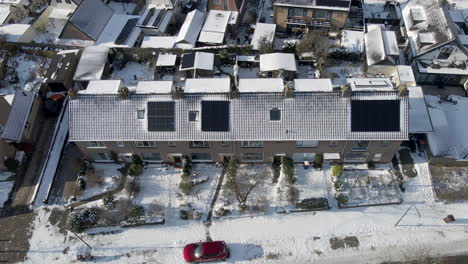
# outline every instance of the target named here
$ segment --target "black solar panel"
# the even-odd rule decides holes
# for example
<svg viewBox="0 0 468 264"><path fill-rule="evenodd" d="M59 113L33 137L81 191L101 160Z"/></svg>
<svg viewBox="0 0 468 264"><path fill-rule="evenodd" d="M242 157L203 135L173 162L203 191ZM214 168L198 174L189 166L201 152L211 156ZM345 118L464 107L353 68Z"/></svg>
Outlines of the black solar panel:
<svg viewBox="0 0 468 264"><path fill-rule="evenodd" d="M181 68L183 69L192 68L194 67L195 57L195 53L186 53L188 54L183 54L182 60L182 64Z"/></svg>
<svg viewBox="0 0 468 264"><path fill-rule="evenodd" d="M138 21L138 18L133 18L135 19L129 19L125 25L117 38L115 42L117 44L124 44L128 37L131 32L136 25Z"/></svg>
<svg viewBox="0 0 468 264"><path fill-rule="evenodd" d="M229 101L202 101L202 131L229 131Z"/></svg>
<svg viewBox="0 0 468 264"><path fill-rule="evenodd" d="M153 15L155 11L155 8L151 8L148 12L148 13L143 22L142 23L143 26L147 26L147 25L149 21Z"/></svg>
<svg viewBox="0 0 468 264"><path fill-rule="evenodd" d="M153 21L153 26L157 28L159 28L161 22L165 15L167 11L166 9L162 9L158 14L154 22Z"/></svg>
<svg viewBox="0 0 468 264"><path fill-rule="evenodd" d="M148 102L148 131L175 131L175 102Z"/></svg>
<svg viewBox="0 0 468 264"><path fill-rule="evenodd" d="M346 8L350 6L350 1L348 0L316 0L316 5L319 6L337 7L341 7Z"/></svg>
<svg viewBox="0 0 468 264"><path fill-rule="evenodd" d="M386 131L393 132L400 131L400 100L353 100L351 104L351 130L354 132L382 132Z"/></svg>

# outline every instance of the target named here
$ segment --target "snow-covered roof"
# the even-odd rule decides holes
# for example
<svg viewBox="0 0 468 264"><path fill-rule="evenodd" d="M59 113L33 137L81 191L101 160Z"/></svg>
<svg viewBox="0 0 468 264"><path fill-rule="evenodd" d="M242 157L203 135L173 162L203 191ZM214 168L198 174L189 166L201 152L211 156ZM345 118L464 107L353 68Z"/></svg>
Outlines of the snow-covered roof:
<svg viewBox="0 0 468 264"><path fill-rule="evenodd" d="M210 10L203 25L198 41L204 43L219 44L223 44L224 38L229 20L232 12L228 11Z"/></svg>
<svg viewBox="0 0 468 264"><path fill-rule="evenodd" d="M401 83L412 86L416 85L416 82L413 71L411 66L405 65L397 65L397 71L400 84Z"/></svg>
<svg viewBox="0 0 468 264"><path fill-rule="evenodd" d="M89 46L91 47L86 47L83 51L74 76L74 80L77 81L98 80L101 79L107 60L109 49L108 47L100 46Z"/></svg>
<svg viewBox="0 0 468 264"><path fill-rule="evenodd" d="M23 91L17 91L13 99L11 111L10 112L2 134L1 134L0 138L11 141L16 142L21 142L24 130L35 99L37 94L33 92Z"/></svg>
<svg viewBox="0 0 468 264"><path fill-rule="evenodd" d="M251 93L274 92L283 92L284 90L284 83L282 78L256 78L252 79L239 79L239 84L238 88L239 92L244 93Z"/></svg>
<svg viewBox="0 0 468 264"><path fill-rule="evenodd" d="M368 95L353 94L351 98L341 96L340 92L328 93L299 93L293 98L287 98L281 93L239 93L235 99L231 99L229 94L184 94L183 99L176 99L171 94L145 95L132 95L124 101L116 95L90 95L78 94L77 98L69 102L69 133L70 141L223 141L261 140L266 141L299 140L404 140L408 139L407 97L399 97L396 92L390 92ZM399 131L389 131L382 129L372 132L357 132L351 130L352 114L351 102L370 99L381 100L390 100L400 106L394 110L399 110L395 120L399 122ZM229 122L228 131L203 131L199 122L189 122L188 111L202 111L202 103L208 101L224 101L228 102L227 118ZM137 110L147 109L149 102L169 102L174 102L174 131L147 131L148 118L138 119L136 114ZM269 113L272 108L281 109L281 121L271 122ZM376 107L373 111L384 111Z"/></svg>
<svg viewBox="0 0 468 264"><path fill-rule="evenodd" d="M376 91L374 92L381 91L394 91L395 89L392 83L389 78L350 78L346 80L348 81L347 82L350 86L352 91Z"/></svg>
<svg viewBox="0 0 468 264"><path fill-rule="evenodd" d="M454 36L446 18L444 12L442 5L440 4L438 0L412 0L403 4L402 11L403 18L411 49L414 56L418 56L423 54L444 43L454 40ZM432 33L434 42L424 45L420 45L418 38L425 36L418 33Z"/></svg>
<svg viewBox="0 0 468 264"><path fill-rule="evenodd" d="M295 79L294 82L294 86L295 92L332 92L333 90L332 84L330 79Z"/></svg>
<svg viewBox="0 0 468 264"><path fill-rule="evenodd" d="M112 47L118 46L129 47L133 47L133 46L137 39L141 30L135 26L136 24L136 20L140 17L138 16L118 14L114 14L107 24L94 45L104 45Z"/></svg>
<svg viewBox="0 0 468 264"><path fill-rule="evenodd" d="M397 57L399 54L398 44L396 39L396 35L394 31L386 31L382 25L374 25L369 27L369 32L364 35L364 39L366 47L366 58L368 66L374 65L382 62L387 60L394 63L392 57Z"/></svg>
<svg viewBox="0 0 468 264"><path fill-rule="evenodd" d="M260 71L262 72L282 70L296 72L297 70L296 62L294 54L290 53L271 53L269 54L264 54L260 55Z"/></svg>
<svg viewBox="0 0 468 264"><path fill-rule="evenodd" d="M168 54L159 54L156 64L156 66L175 66L176 60L177 59L177 55L166 53Z"/></svg>
<svg viewBox="0 0 468 264"><path fill-rule="evenodd" d="M80 94L92 94L99 95L97 94L104 95L104 94L113 95L118 94L118 91L121 86L122 88L122 81L120 80L92 80L94 81L90 81L86 89L78 92Z"/></svg>
<svg viewBox="0 0 468 264"><path fill-rule="evenodd" d="M114 13L113 9L105 4L100 0L84 0L77 8L69 20L72 24L94 40L97 40L111 18Z"/></svg>
<svg viewBox="0 0 468 264"><path fill-rule="evenodd" d="M193 53L187 53L182 55L182 62L180 66L180 70L189 70L194 69L209 70L213 70L214 68L214 55L213 53L201 52L197 52Z"/></svg>
<svg viewBox="0 0 468 264"><path fill-rule="evenodd" d="M184 93L228 93L230 90L230 78L194 78L186 80L184 89Z"/></svg>
<svg viewBox="0 0 468 264"><path fill-rule="evenodd" d="M0 25L6 24L4 23L8 21L6 21L11 13L10 6L11 5L0 4Z"/></svg>
<svg viewBox="0 0 468 264"><path fill-rule="evenodd" d="M341 47L349 51L356 52L354 51L363 52L364 50L364 32L360 31L343 30L342 33L341 43Z"/></svg>
<svg viewBox="0 0 468 264"><path fill-rule="evenodd" d="M409 133L423 133L433 131L431 122L425 101L423 92L421 87L414 86L416 87L407 87L409 94Z"/></svg>
<svg viewBox="0 0 468 264"><path fill-rule="evenodd" d="M136 88L136 93L139 94L167 94L171 93L173 85L173 81L139 81Z"/></svg>
<svg viewBox="0 0 468 264"><path fill-rule="evenodd" d="M10 42L16 42L20 41L20 40L23 35L31 26L30 24L4 24L6 25L0 26L0 35L1 35L5 37L5 41Z"/></svg>
<svg viewBox="0 0 468 264"><path fill-rule="evenodd" d="M168 26L173 16L172 10L157 8L150 4L146 9L142 16L140 18L137 24L139 27L150 28L154 29L160 32L166 32Z"/></svg>
<svg viewBox="0 0 468 264"><path fill-rule="evenodd" d="M202 11L194 10L188 13L176 39L176 43L187 44L190 46L194 47L206 16Z"/></svg>
<svg viewBox="0 0 468 264"><path fill-rule="evenodd" d="M141 48L159 48L170 49L174 47L176 39L176 37L172 36L145 36L142 41Z"/></svg>
<svg viewBox="0 0 468 264"><path fill-rule="evenodd" d="M276 24L261 23L257 23L255 26L255 30L252 39L251 43L253 51L254 50L258 50L259 48L259 43L262 38L267 38L265 39L269 41L267 42L273 43L275 35L276 25Z"/></svg>
<svg viewBox="0 0 468 264"><path fill-rule="evenodd" d="M274 2L275 7L276 6L299 7L306 8L321 9L334 10L345 11L349 11L350 9L350 5L351 1L349 0L278 0Z"/></svg>
<svg viewBox="0 0 468 264"><path fill-rule="evenodd" d="M363 3L364 18L367 19L371 18L380 19L401 19L401 12L400 3L407 1L405 0L396 0L392 1L384 0L364 0Z"/></svg>
<svg viewBox="0 0 468 264"><path fill-rule="evenodd" d="M425 96L433 129L433 132L427 133L430 149L433 155L436 156L449 157L457 159L468 159L468 132L468 122L466 122L466 113L468 113L468 99L457 96L449 96L454 102L449 102L442 100L438 97L434 96Z"/></svg>
<svg viewBox="0 0 468 264"><path fill-rule="evenodd" d="M324 159L327 160L339 160L340 158L340 153L324 153L323 156Z"/></svg>

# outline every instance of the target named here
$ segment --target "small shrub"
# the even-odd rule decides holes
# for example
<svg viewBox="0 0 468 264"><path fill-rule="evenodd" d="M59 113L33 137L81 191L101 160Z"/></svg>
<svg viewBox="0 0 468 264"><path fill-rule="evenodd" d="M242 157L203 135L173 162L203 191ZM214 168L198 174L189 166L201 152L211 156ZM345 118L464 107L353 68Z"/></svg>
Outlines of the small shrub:
<svg viewBox="0 0 468 264"><path fill-rule="evenodd" d="M314 166L316 168L321 169L323 164L323 154L317 154L315 155Z"/></svg>
<svg viewBox="0 0 468 264"><path fill-rule="evenodd" d="M281 170L280 163L279 161L274 161L272 165L273 174L273 178L272 183L278 183L278 181L280 174Z"/></svg>
<svg viewBox="0 0 468 264"><path fill-rule="evenodd" d="M296 206L297 208L306 210L317 209L328 208L328 200L325 198L306 198L308 199L303 199L301 202L296 204Z"/></svg>
<svg viewBox="0 0 468 264"><path fill-rule="evenodd" d="M371 170L375 169L375 167L376 167L374 162L372 161L368 161L370 162L367 162L368 169Z"/></svg>
<svg viewBox="0 0 468 264"><path fill-rule="evenodd" d="M68 93L69 98L73 100L74 99L76 99L77 95L77 91L74 89L70 89L69 88Z"/></svg>
<svg viewBox="0 0 468 264"><path fill-rule="evenodd" d="M294 184L296 181L297 180L294 175L294 165L293 160L287 157L283 157L282 160L283 169L283 173L285 174L287 182L290 184Z"/></svg>
<svg viewBox="0 0 468 264"><path fill-rule="evenodd" d="M142 174L143 170L143 166L140 164L133 164L129 166L128 174L131 176L138 176Z"/></svg>
<svg viewBox="0 0 468 264"><path fill-rule="evenodd" d="M165 209L163 205L157 200L153 200L148 209L148 214L152 215L153 216L164 216L165 214Z"/></svg>
<svg viewBox="0 0 468 264"><path fill-rule="evenodd" d="M346 205L348 201L348 197L344 194L343 193L339 193L336 197L337 200L340 206L344 206Z"/></svg>
<svg viewBox="0 0 468 264"><path fill-rule="evenodd" d="M144 215L145 213L144 207L140 205L133 205L129 213L127 218L134 219L138 218Z"/></svg>
<svg viewBox="0 0 468 264"><path fill-rule="evenodd" d="M296 188L292 186L290 186L287 191L286 196L287 194L287 199L291 205L292 203L293 205L297 203L299 199L299 190Z"/></svg>
<svg viewBox="0 0 468 264"><path fill-rule="evenodd" d="M182 180L179 184L179 187L183 194L187 195L191 192L192 188L193 187L191 182L189 181Z"/></svg>
<svg viewBox="0 0 468 264"><path fill-rule="evenodd" d="M69 230L74 231L72 232L81 233L87 228L93 225L97 222L96 212L94 208L87 208L78 212L73 212L69 215L68 226Z"/></svg>
<svg viewBox="0 0 468 264"><path fill-rule="evenodd" d="M130 93L128 88L126 87L122 87L118 89L118 95L123 99L125 99L129 97Z"/></svg>
<svg viewBox="0 0 468 264"><path fill-rule="evenodd" d="M332 175L337 178L338 178L342 175L343 171L343 165L339 164L336 164L332 166Z"/></svg>
<svg viewBox="0 0 468 264"><path fill-rule="evenodd" d="M20 163L19 162L19 161L13 158L7 158L4 162L5 167L10 171L15 172L18 168Z"/></svg>
<svg viewBox="0 0 468 264"><path fill-rule="evenodd" d="M104 206L108 209L113 209L115 205L115 199L113 195L112 194L108 194L104 196L102 200L103 200Z"/></svg>
<svg viewBox="0 0 468 264"><path fill-rule="evenodd" d="M340 191L342 186L341 182L337 181L334 182L334 187L336 191Z"/></svg>
<svg viewBox="0 0 468 264"><path fill-rule="evenodd" d="M143 161L139 155L133 154L132 157L133 164L142 165L143 165Z"/></svg>
<svg viewBox="0 0 468 264"><path fill-rule="evenodd" d="M188 210L185 210L183 209L179 211L179 215L181 219L186 220L190 219L189 218L189 214Z"/></svg>

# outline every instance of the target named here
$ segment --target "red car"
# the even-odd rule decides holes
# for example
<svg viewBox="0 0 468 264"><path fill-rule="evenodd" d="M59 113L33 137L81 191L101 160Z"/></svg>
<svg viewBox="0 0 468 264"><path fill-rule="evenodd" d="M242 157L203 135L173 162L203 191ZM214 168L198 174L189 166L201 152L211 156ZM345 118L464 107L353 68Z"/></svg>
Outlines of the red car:
<svg viewBox="0 0 468 264"><path fill-rule="evenodd" d="M211 242L202 242L189 244L184 247L183 254L184 258L186 262L192 262L196 263L220 260L224 261L225 259L229 257L229 250L224 241L213 241Z"/></svg>

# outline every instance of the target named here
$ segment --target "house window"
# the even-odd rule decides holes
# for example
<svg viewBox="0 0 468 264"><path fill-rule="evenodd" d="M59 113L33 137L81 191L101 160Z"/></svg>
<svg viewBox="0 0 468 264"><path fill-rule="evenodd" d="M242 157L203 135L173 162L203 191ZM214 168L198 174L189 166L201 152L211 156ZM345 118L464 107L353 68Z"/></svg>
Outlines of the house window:
<svg viewBox="0 0 468 264"><path fill-rule="evenodd" d="M390 141L381 141L380 144L381 147L388 147L390 145Z"/></svg>
<svg viewBox="0 0 468 264"><path fill-rule="evenodd" d="M362 153L349 153L345 154L344 159L345 162L355 162L357 163L362 162L366 162L368 155L367 151Z"/></svg>
<svg viewBox="0 0 468 264"><path fill-rule="evenodd" d="M143 110L137 110L137 118L140 119L144 119L144 117L145 111Z"/></svg>
<svg viewBox="0 0 468 264"><path fill-rule="evenodd" d="M107 153L93 153L92 156L93 160L100 160L105 161L110 160L109 155L108 157Z"/></svg>
<svg viewBox="0 0 468 264"><path fill-rule="evenodd" d="M263 153L261 152L257 152L255 153L242 153L241 156L241 160L245 162L262 162L263 160Z"/></svg>
<svg viewBox="0 0 468 264"><path fill-rule="evenodd" d="M199 111L189 111L189 121L194 122L194 121L198 121L199 119Z"/></svg>
<svg viewBox="0 0 468 264"><path fill-rule="evenodd" d="M443 47L440 52L438 56L438 59L445 60L449 58L454 49L451 47Z"/></svg>
<svg viewBox="0 0 468 264"><path fill-rule="evenodd" d="M241 143L241 147L248 148L259 148L263 147L263 142L261 141L242 141Z"/></svg>
<svg viewBox="0 0 468 264"><path fill-rule="evenodd" d="M280 121L281 119L281 113L280 109L276 108L274 108L270 110L270 121Z"/></svg>
<svg viewBox="0 0 468 264"><path fill-rule="evenodd" d="M296 147L309 148L314 148L318 147L319 143L319 141L296 141Z"/></svg>
<svg viewBox="0 0 468 264"><path fill-rule="evenodd" d="M313 18L320 19L327 19L329 16L329 11L327 10L314 10L313 13Z"/></svg>
<svg viewBox="0 0 468 264"><path fill-rule="evenodd" d="M305 17L307 14L307 9L301 8L289 8L288 11L288 17Z"/></svg>
<svg viewBox="0 0 468 264"><path fill-rule="evenodd" d="M176 146L176 142L170 141L172 142L168 142L168 146L171 147L175 147Z"/></svg>
<svg viewBox="0 0 468 264"><path fill-rule="evenodd" d="M221 145L224 146L229 146L229 141L221 141Z"/></svg>
<svg viewBox="0 0 468 264"><path fill-rule="evenodd" d="M314 161L315 159L315 153L294 153L292 158L294 162Z"/></svg>
<svg viewBox="0 0 468 264"><path fill-rule="evenodd" d="M90 141L89 143L88 141L88 146L86 147L91 148L106 148L105 144L103 142L97 141Z"/></svg>
<svg viewBox="0 0 468 264"><path fill-rule="evenodd" d="M148 161L161 161L162 159L160 153L142 153L141 156L143 160Z"/></svg>
<svg viewBox="0 0 468 264"><path fill-rule="evenodd" d="M207 148L209 147L208 142L204 141L190 141L189 146L193 148Z"/></svg>
<svg viewBox="0 0 468 264"><path fill-rule="evenodd" d="M329 147L333 147L333 148L338 146L338 141L330 141L329 146Z"/></svg>
<svg viewBox="0 0 468 264"><path fill-rule="evenodd" d="M203 162L212 161L212 158L210 153L192 153L191 156L192 161L199 162Z"/></svg>
<svg viewBox="0 0 468 264"><path fill-rule="evenodd" d="M381 160L382 156L382 153L378 153L374 155L373 160L373 161L377 162Z"/></svg>
<svg viewBox="0 0 468 264"><path fill-rule="evenodd" d="M142 148L145 147L157 147L156 142L150 141L136 141L135 143L136 147Z"/></svg>
<svg viewBox="0 0 468 264"><path fill-rule="evenodd" d="M352 151L366 151L368 150L369 142L370 141L354 141L352 147Z"/></svg>
<svg viewBox="0 0 468 264"><path fill-rule="evenodd" d="M117 141L116 143L117 147L122 148L124 147L124 142L120 141Z"/></svg>

